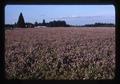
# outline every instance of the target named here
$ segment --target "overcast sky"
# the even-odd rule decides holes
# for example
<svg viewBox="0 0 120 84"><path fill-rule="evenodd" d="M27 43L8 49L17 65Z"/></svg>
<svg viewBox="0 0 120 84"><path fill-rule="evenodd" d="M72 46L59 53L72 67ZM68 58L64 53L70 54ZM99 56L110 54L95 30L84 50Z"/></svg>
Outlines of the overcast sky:
<svg viewBox="0 0 120 84"><path fill-rule="evenodd" d="M46 22L51 21L55 19L68 18L75 17L73 18L78 17L92 17L96 16L103 17L108 17L108 19L113 18L112 20L116 19L115 18L115 9L113 5L6 5L5 10L5 24L15 24L13 23L17 22L20 12L22 12L23 16L24 16L25 22L30 22L34 23L35 21L40 22L42 22L43 18L44 20L45 18Z"/></svg>

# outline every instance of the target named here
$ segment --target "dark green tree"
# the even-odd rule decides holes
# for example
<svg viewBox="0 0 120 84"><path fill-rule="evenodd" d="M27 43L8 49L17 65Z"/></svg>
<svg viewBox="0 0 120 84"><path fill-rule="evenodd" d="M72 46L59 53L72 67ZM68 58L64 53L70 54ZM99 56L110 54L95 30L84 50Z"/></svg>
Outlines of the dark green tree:
<svg viewBox="0 0 120 84"><path fill-rule="evenodd" d="M46 26L46 23L44 18L42 24L44 26Z"/></svg>
<svg viewBox="0 0 120 84"><path fill-rule="evenodd" d="M38 26L38 22L36 21L34 24L34 26Z"/></svg>
<svg viewBox="0 0 120 84"><path fill-rule="evenodd" d="M24 18L21 12L20 15L18 19L17 26L17 27L24 28L25 28L25 23Z"/></svg>
<svg viewBox="0 0 120 84"><path fill-rule="evenodd" d="M15 29L17 27L17 23L15 21L14 26Z"/></svg>
<svg viewBox="0 0 120 84"><path fill-rule="evenodd" d="M55 20L48 23L47 24L48 27L68 27L71 26L65 23L67 22L63 21L59 21L61 20L55 21Z"/></svg>

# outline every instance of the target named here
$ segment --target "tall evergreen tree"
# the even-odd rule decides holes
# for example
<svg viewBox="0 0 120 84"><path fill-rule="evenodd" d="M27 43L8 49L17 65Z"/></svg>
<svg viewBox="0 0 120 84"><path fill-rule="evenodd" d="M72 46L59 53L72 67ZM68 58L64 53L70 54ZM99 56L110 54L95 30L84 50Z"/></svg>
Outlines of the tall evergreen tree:
<svg viewBox="0 0 120 84"><path fill-rule="evenodd" d="M17 26L17 27L24 28L25 28L25 23L24 18L21 12L20 15L18 19Z"/></svg>

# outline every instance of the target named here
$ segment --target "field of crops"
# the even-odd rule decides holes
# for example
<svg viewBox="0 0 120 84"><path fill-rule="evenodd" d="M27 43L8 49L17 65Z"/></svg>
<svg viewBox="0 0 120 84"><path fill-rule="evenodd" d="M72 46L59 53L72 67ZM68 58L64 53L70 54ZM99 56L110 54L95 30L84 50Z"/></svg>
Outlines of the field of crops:
<svg viewBox="0 0 120 84"><path fill-rule="evenodd" d="M115 76L115 28L109 28L105 27L101 28L100 27L96 28L70 28L58 27L60 28L55 27L57 28L29 28L27 29L21 28L10 30L6 30L5 33L5 64L6 78L9 79L42 79L48 80L53 79L58 80L62 79L66 80L71 80L78 79L76 80L82 79L80 80L93 79L113 79Z"/></svg>

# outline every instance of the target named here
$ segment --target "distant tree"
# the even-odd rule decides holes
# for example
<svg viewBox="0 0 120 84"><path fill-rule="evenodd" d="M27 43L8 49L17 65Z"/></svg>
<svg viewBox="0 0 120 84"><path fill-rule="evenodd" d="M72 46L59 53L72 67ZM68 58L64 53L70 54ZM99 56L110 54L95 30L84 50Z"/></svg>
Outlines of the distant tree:
<svg viewBox="0 0 120 84"><path fill-rule="evenodd" d="M42 26L42 23L38 23L38 26Z"/></svg>
<svg viewBox="0 0 120 84"><path fill-rule="evenodd" d="M5 24L5 29L13 29L14 27L14 25L12 24Z"/></svg>
<svg viewBox="0 0 120 84"><path fill-rule="evenodd" d="M28 28L34 28L35 25L29 22L27 22L26 24L25 22L25 27Z"/></svg>
<svg viewBox="0 0 120 84"><path fill-rule="evenodd" d="M17 26L17 27L24 28L25 28L25 23L24 18L21 12L20 15L18 19Z"/></svg>
<svg viewBox="0 0 120 84"><path fill-rule="evenodd" d="M55 20L48 23L47 24L48 27L68 27L71 26L65 23L67 22L63 21L59 21L61 20L55 21Z"/></svg>
<svg viewBox="0 0 120 84"><path fill-rule="evenodd" d="M15 29L17 27L17 23L15 21L14 26Z"/></svg>
<svg viewBox="0 0 120 84"><path fill-rule="evenodd" d="M46 23L44 18L42 24L44 26L46 26Z"/></svg>
<svg viewBox="0 0 120 84"><path fill-rule="evenodd" d="M95 23L93 24L88 24L82 26L84 27L114 27L115 25L111 23Z"/></svg>
<svg viewBox="0 0 120 84"><path fill-rule="evenodd" d="M34 26L38 26L39 25L37 21L34 23Z"/></svg>

